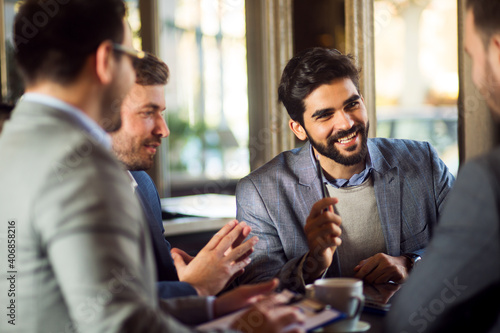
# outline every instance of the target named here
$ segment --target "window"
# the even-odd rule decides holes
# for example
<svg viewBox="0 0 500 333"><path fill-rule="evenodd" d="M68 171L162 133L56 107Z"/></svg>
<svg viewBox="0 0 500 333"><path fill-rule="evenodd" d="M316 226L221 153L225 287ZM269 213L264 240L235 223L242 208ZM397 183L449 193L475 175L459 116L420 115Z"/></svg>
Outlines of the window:
<svg viewBox="0 0 500 333"><path fill-rule="evenodd" d="M377 136L402 138L429 141L436 149L443 160L455 175L458 170L457 118L458 81L457 26L457 2L453 0L379 0L374 2L375 35L376 92L377 110Z"/></svg>
<svg viewBox="0 0 500 333"><path fill-rule="evenodd" d="M140 36L141 25L141 21L139 4L139 0L125 0L126 5L127 9L127 21L131 28L133 36L133 47L138 50L142 50L142 40Z"/></svg>
<svg viewBox="0 0 500 333"><path fill-rule="evenodd" d="M245 17L245 1L209 0L169 0L159 2L160 30L159 55L169 66L171 75L166 94L167 110L167 122L171 133L168 139L168 166L170 173L170 183L175 193L175 187L193 179L204 180L238 179L249 173L247 71L246 58Z"/></svg>
<svg viewBox="0 0 500 333"><path fill-rule="evenodd" d="M14 20L20 1L14 0L4 0L0 2L0 6L2 6L3 14L0 24L4 25L0 29L0 40L2 44L0 47L0 68L2 92L1 99L4 102L14 104L23 93L24 89L21 78L16 69L14 59L14 52L13 29ZM0 14L2 13L0 9Z"/></svg>
<svg viewBox="0 0 500 333"><path fill-rule="evenodd" d="M0 63L1 85L2 89L1 100L7 103L15 103L21 96L24 92L24 87L20 75L18 74L14 60L14 52L13 29L14 21L17 9L21 2L17 0L0 0L0 6L2 6L3 12L3 27L0 28L0 37L3 30L5 40L4 44L0 47ZM138 5L139 0L126 0L127 10L127 19L131 26L134 36L134 47L141 50L141 40L139 36L140 26L140 18ZM2 56L5 52L5 57Z"/></svg>

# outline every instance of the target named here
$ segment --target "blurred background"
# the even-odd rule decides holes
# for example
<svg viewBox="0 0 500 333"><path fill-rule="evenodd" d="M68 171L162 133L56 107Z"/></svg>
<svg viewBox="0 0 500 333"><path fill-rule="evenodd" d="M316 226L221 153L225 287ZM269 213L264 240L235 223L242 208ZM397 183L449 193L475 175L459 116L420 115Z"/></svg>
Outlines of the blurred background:
<svg viewBox="0 0 500 333"><path fill-rule="evenodd" d="M169 65L171 76L166 92L167 110L166 115L171 134L162 146L155 169L151 171L162 197L204 193L233 193L236 181L267 161L280 151L302 145L291 137L286 126L287 116L277 103L275 93L282 67L295 52L311 46L334 47L346 53L346 9L354 2L349 0L271 0L267 1L221 0L127 0L129 22L134 32L134 47L154 52ZM374 77L369 80L376 96L368 101L374 105L376 136L429 141L455 175L459 166L458 131L459 63L458 26L457 0L378 0L373 1L353 1L370 12L371 27L362 38L373 41ZM1 0L0 67L2 101L13 103L21 96L23 89L13 63L12 25L18 1Z"/></svg>

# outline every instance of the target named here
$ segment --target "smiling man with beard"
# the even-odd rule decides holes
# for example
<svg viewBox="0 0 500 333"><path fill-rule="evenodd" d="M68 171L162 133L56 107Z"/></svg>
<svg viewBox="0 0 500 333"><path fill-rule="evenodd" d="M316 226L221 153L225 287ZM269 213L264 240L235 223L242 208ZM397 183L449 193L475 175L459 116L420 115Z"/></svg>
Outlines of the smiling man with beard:
<svg viewBox="0 0 500 333"><path fill-rule="evenodd" d="M237 188L237 219L248 223L260 241L256 246L251 263L237 282L241 284L266 280L274 276L279 276L283 287L303 292L305 285L321 277L356 277L371 283L403 282L424 251L454 179L429 143L415 141L377 138L368 139L368 118L363 98L359 91L359 71L352 62L352 58L335 50L313 48L301 52L290 60L283 72L278 93L290 116L289 126L299 140L309 140L303 147L284 152L240 181ZM325 178L319 180L316 166L318 158ZM321 186L326 186L330 198L322 198Z"/></svg>

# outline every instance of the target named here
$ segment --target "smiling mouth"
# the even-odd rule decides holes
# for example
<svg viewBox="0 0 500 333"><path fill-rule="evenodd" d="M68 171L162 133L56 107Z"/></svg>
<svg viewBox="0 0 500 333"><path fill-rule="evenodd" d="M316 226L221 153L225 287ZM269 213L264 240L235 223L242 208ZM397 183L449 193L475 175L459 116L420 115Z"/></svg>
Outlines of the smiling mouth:
<svg viewBox="0 0 500 333"><path fill-rule="evenodd" d="M150 153L155 154L157 149L159 145L159 144L154 143L156 144L145 144L144 147L146 147L146 148Z"/></svg>
<svg viewBox="0 0 500 333"><path fill-rule="evenodd" d="M357 133L358 132L355 132L345 137L341 138L340 137L337 141L342 144L348 143L350 141L354 138L356 137Z"/></svg>

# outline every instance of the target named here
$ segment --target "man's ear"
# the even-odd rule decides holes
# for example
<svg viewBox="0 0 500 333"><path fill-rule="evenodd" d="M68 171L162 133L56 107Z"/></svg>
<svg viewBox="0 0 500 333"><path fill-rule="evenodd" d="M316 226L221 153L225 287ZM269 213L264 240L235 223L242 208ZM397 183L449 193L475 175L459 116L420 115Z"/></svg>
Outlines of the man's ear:
<svg viewBox="0 0 500 333"><path fill-rule="evenodd" d="M112 81L114 72L115 60L113 53L113 47L111 41L104 41L98 46L96 53L96 74L98 78L102 84L108 84Z"/></svg>
<svg viewBox="0 0 500 333"><path fill-rule="evenodd" d="M305 130L300 123L292 119L289 120L289 125L291 129L298 139L302 141L306 140L308 138Z"/></svg>

